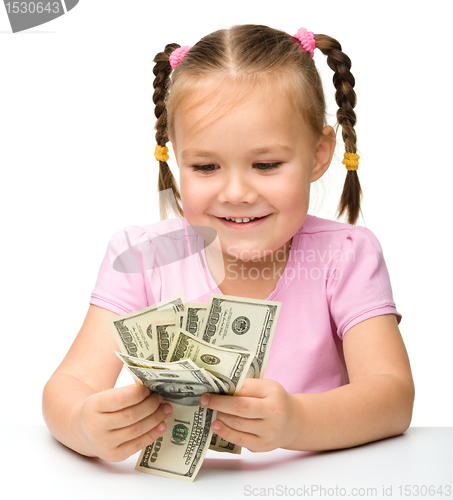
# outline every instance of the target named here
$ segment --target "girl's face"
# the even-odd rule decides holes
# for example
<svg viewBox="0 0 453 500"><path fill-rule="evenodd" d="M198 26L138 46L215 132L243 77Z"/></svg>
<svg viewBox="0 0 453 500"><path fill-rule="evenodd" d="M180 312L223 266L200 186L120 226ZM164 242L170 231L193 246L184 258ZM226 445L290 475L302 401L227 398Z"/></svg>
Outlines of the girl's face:
<svg viewBox="0 0 453 500"><path fill-rule="evenodd" d="M317 137L299 113L292 110L287 99L277 96L265 97L256 97L222 115L216 121L211 120L212 103L207 102L175 116L173 146L180 172L180 190L185 217L191 226L209 226L217 231L223 253L235 259L244 260L262 259L282 248L302 225L306 217L309 203L310 184L322 176L330 164L335 144L333 128L327 126L324 131L327 135ZM235 222L226 218L240 219L244 222Z"/></svg>

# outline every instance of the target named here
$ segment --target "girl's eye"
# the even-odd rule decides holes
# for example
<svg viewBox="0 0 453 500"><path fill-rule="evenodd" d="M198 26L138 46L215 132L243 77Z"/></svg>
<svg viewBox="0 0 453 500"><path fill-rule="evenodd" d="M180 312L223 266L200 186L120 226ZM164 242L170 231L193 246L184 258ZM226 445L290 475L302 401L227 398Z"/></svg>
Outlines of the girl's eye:
<svg viewBox="0 0 453 500"><path fill-rule="evenodd" d="M208 173L212 172L216 169L217 165L213 164L209 164L205 165L193 165L193 171L199 171L203 173Z"/></svg>
<svg viewBox="0 0 453 500"><path fill-rule="evenodd" d="M273 170L279 168L281 164L280 162L275 162L277 163L256 163L253 165L259 169L257 170L264 171L268 171Z"/></svg>
<svg viewBox="0 0 453 500"><path fill-rule="evenodd" d="M253 166L259 170L264 172L273 170L279 168L282 162L276 162L274 163L255 163ZM219 166L215 164L208 164L204 165L193 165L192 167L193 171L198 171L205 174L208 174L215 171Z"/></svg>

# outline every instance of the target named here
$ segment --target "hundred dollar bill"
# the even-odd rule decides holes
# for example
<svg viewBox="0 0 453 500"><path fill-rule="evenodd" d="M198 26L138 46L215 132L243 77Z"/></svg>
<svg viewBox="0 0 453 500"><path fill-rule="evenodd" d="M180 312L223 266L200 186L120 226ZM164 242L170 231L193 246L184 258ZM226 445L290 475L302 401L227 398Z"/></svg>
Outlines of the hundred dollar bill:
<svg viewBox="0 0 453 500"><path fill-rule="evenodd" d="M163 399L171 403L178 403L191 406L200 404L200 399L203 394L208 392L213 393L218 393L218 388L216 384L212 382L210 374L204 369L199 367L188 369L181 369L179 366L176 370L146 368L124 365L125 369L138 378L150 391L161 395Z"/></svg>
<svg viewBox="0 0 453 500"><path fill-rule="evenodd" d="M150 360L154 360L151 324L156 321L163 320L174 319L177 312L182 312L184 309L184 298L182 294L178 295L143 309L121 316L109 319L109 324L117 342L121 352L132 356Z"/></svg>
<svg viewBox="0 0 453 500"><path fill-rule="evenodd" d="M140 358L137 358L114 351L121 361L123 361L124 365L159 370L191 370L200 368L191 360L189 359L184 359L170 363L166 363L144 360ZM220 394L228 394L228 390L221 380L216 377L210 372L209 376L216 385ZM133 375L136 382L141 386L142 382L136 379L135 375Z"/></svg>
<svg viewBox="0 0 453 500"><path fill-rule="evenodd" d="M166 361L171 343L175 335L175 331L178 318L171 320L165 320L153 322L151 326L154 357L156 361L162 362Z"/></svg>
<svg viewBox="0 0 453 500"><path fill-rule="evenodd" d="M206 370L209 374L212 380L217 386L219 394L224 395L231 395L228 391L228 387L225 385L223 381L218 378L212 373ZM185 361L189 361L187 358ZM183 361L185 360L180 360Z"/></svg>
<svg viewBox="0 0 453 500"><path fill-rule="evenodd" d="M210 344L181 329L177 329L174 338L170 347L168 356L165 362L170 363L184 359L190 359L198 366L207 370L221 380L226 387L228 394L235 395L239 391L248 372L253 358L253 352L236 349L227 349Z"/></svg>
<svg viewBox="0 0 453 500"><path fill-rule="evenodd" d="M141 358L137 358L114 351L117 356L122 360L125 365L137 367L144 368L159 370L182 370L197 369L198 367L194 362L189 359L186 359L169 364L170 363L157 362L153 361L145 360Z"/></svg>
<svg viewBox="0 0 453 500"><path fill-rule="evenodd" d="M198 337L199 337L202 331L206 313L207 307L207 303L187 303L184 310L183 317L183 321L181 327L184 330Z"/></svg>
<svg viewBox="0 0 453 500"><path fill-rule="evenodd" d="M203 407L200 403L200 397L204 392L217 393L217 387L211 380L209 374L203 369L182 371L182 370L162 372L136 367L125 367L138 379L153 392L157 392L173 406L173 413L166 419L167 431L153 443L142 450L136 465L136 470L159 476L169 477L191 482L195 479L210 443L212 434L211 425L215 419L217 412Z"/></svg>
<svg viewBox="0 0 453 500"><path fill-rule="evenodd" d="M210 358L210 363L195 363L189 359L182 359L168 363L172 341L179 330L187 330L194 333L206 343L231 351L247 351L251 353L249 367L243 376L259 378L263 376L281 304L282 303L222 295L212 295L209 304L185 303L182 294L156 305L109 321L122 353L116 353L125 364L140 367L146 367L159 370L185 370L200 366L209 372L210 383L216 387L215 392L222 394L233 394L239 391L243 378L235 388L231 378L219 373L220 378L216 377L214 358ZM214 450L241 454L241 447L226 441L211 432L209 447ZM146 329L133 317L140 313L150 311ZM127 318L129 322L119 323L120 328L114 326L114 321L119 321ZM163 308L171 308L162 316L159 311ZM129 370L137 383L144 383ZM143 458L151 450L147 447L142 453ZM190 350L195 352L194 357L201 357L192 346ZM147 459L152 463L154 450ZM133 345L141 347L140 353ZM137 358L128 355L135 352ZM211 415L211 422L215 419L216 415ZM189 389L188 398L192 398ZM177 304L169 303L176 300ZM148 350L148 357L144 347Z"/></svg>
<svg viewBox="0 0 453 500"><path fill-rule="evenodd" d="M262 378L269 354L271 344L281 306L281 302L253 299L223 295L212 294L207 308L206 318L201 338L206 342L225 348L252 351L255 357L252 363L251 372L248 376L252 378Z"/></svg>
<svg viewBox="0 0 453 500"><path fill-rule="evenodd" d="M282 303L264 300L252 299L224 295L212 294L208 303L204 326L201 336L204 341L230 349L244 349L254 353L250 370L246 377L255 378L262 378L263 376L280 309ZM237 454L241 453L241 447L222 439L213 433L210 449L217 451L223 451Z"/></svg>

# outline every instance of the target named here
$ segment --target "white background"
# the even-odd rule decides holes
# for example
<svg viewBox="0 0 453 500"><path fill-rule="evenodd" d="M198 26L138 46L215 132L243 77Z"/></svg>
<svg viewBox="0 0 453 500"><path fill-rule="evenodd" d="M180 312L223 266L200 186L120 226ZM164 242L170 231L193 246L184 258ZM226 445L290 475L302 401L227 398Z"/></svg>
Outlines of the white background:
<svg viewBox="0 0 453 500"><path fill-rule="evenodd" d="M59 19L25 32L12 34L5 10L0 4L0 46L1 290L2 408L0 423L42 424L41 397L43 386L67 352L84 319L95 280L111 234L129 224L145 224L158 221L157 198L157 163L154 159L153 57L170 42L193 46L204 34L239 23L265 24L294 34L300 26L337 38L352 61L356 81L359 152L361 156L359 175L364 193L362 224L371 229L380 240L392 281L395 302L403 317L400 327L410 358L417 390L412 426L453 426L451 358L452 354L451 295L451 187L453 179L451 151L451 15L445 1L325 1L244 2L122 0L82 0L73 10ZM343 151L340 141L335 160L316 192L317 201L310 213L333 219L346 171L341 162ZM314 58L323 78L329 104L330 124L335 124L332 74L319 50Z"/></svg>

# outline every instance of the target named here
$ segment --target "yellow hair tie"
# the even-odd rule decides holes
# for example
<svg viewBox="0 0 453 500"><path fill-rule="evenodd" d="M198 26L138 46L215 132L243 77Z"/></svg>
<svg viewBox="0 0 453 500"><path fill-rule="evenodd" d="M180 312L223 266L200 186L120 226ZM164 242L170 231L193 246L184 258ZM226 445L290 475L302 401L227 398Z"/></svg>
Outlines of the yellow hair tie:
<svg viewBox="0 0 453 500"><path fill-rule="evenodd" d="M166 146L162 147L161 146L157 144L156 147L154 155L156 160L159 161L166 162L169 158L168 152L168 148Z"/></svg>
<svg viewBox="0 0 453 500"><path fill-rule="evenodd" d="M351 171L355 171L358 169L360 156L354 153L345 153L344 156L342 163L346 166L347 170Z"/></svg>

